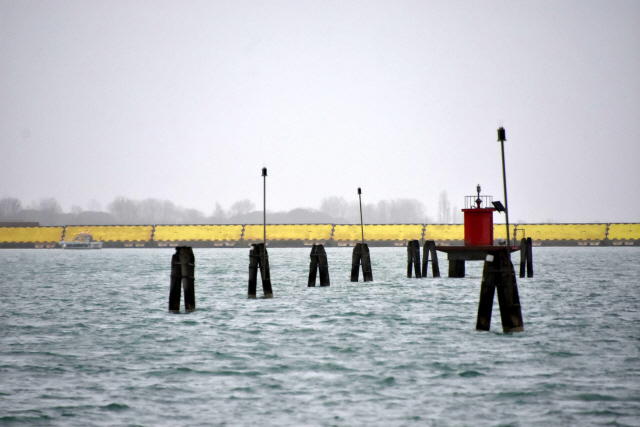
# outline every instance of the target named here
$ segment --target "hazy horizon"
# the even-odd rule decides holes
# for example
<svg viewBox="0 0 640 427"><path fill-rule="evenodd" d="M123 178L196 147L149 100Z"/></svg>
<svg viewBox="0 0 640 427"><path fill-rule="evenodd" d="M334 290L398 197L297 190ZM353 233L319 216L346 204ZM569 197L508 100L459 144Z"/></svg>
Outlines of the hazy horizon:
<svg viewBox="0 0 640 427"><path fill-rule="evenodd" d="M16 198L0 198L0 223L23 222L39 222L41 226L83 225L192 224L263 224L262 206L257 206L248 199L239 200L227 208L217 204L213 212L205 212L176 204L168 200L153 199L135 200L119 196L105 207L93 200L89 203L90 208L85 209L78 205L72 205L72 209L66 210L53 198L45 198L25 206ZM441 192L437 212L429 215L426 205L415 199L382 200L377 203L366 203L362 205L363 218L364 224L464 224L464 206L452 205L446 192ZM330 197L323 200L319 208L305 207L277 211L267 208L267 224L360 224L359 202L350 202L340 197ZM528 221L521 218L515 220L511 219L511 224L560 223L617 223L606 221L579 222L575 221L557 221L550 219L543 221ZM493 218L495 224L504 224L506 220L503 213L495 212Z"/></svg>
<svg viewBox="0 0 640 427"><path fill-rule="evenodd" d="M28 206L23 206L20 200L13 198L0 198L0 222L20 221L25 222L38 222L44 226L55 225L169 224L214 224L263 223L263 210L247 199L238 201L226 208L218 204L213 212L207 213L191 208L180 206L168 200L153 199L137 200L118 197L104 208L94 200L90 209L85 209L75 204L70 211L65 211L55 198L45 198ZM297 208L287 211L274 211L267 209L267 221L272 224L303 223L360 223L360 205L356 202L349 202L340 197L330 197L322 200L320 208ZM434 219L428 215L425 205L414 199L397 199L363 204L362 209L365 223L433 223ZM456 212L457 208L451 206L444 191L438 211L438 221L444 223L461 222L462 216Z"/></svg>
<svg viewBox="0 0 640 427"><path fill-rule="evenodd" d="M323 199L334 196L357 203L357 187L362 187L362 204L413 198L425 206L427 215L437 219L440 192L447 191L451 205L463 208L464 196L473 195L477 184L496 200L504 200L498 127L504 126L510 221L515 222L640 222L640 1L506 2L365 1L275 2L241 1L76 2L56 0L45 2L0 0L0 197L16 197L26 204L54 196L66 211L95 201L104 208L117 197L164 200L211 215L218 203L226 208L247 198L261 210L263 185L260 168L267 166L267 210L283 212L298 208L319 208Z"/></svg>

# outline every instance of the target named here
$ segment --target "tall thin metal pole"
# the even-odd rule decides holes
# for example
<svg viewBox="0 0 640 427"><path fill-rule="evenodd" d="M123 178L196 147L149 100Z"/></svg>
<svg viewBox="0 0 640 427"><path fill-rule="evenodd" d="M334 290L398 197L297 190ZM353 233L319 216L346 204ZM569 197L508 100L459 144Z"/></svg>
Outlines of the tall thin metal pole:
<svg viewBox="0 0 640 427"><path fill-rule="evenodd" d="M266 186L267 168L263 167L262 171L263 181L263 255L263 260L264 264L262 270L262 278L264 283L266 272L266 264L267 266L266 257Z"/></svg>
<svg viewBox="0 0 640 427"><path fill-rule="evenodd" d="M362 213L361 194L361 189L359 186L358 191L359 199L360 211L361 223L362 241L363 246L364 244L364 238Z"/></svg>
<svg viewBox="0 0 640 427"><path fill-rule="evenodd" d="M267 176L266 172L266 168L263 168L263 242L266 247L266 176Z"/></svg>
<svg viewBox="0 0 640 427"><path fill-rule="evenodd" d="M504 191L505 203L505 210L507 233L507 241L508 253L510 257L510 248L511 244L510 240L509 219L509 214L507 192L507 186L505 166L504 143L506 140L506 136L505 131L503 127L498 129L498 139L501 143L502 162L503 180Z"/></svg>

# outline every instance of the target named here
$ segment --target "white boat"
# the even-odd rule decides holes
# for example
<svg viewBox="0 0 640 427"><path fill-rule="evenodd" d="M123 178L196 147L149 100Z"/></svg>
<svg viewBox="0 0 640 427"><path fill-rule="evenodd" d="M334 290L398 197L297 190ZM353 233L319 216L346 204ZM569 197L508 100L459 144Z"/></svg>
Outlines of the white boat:
<svg viewBox="0 0 640 427"><path fill-rule="evenodd" d="M64 240L59 242L59 245L64 249L101 249L103 242L95 241L94 240L88 229L86 231L78 233L73 240L69 241Z"/></svg>

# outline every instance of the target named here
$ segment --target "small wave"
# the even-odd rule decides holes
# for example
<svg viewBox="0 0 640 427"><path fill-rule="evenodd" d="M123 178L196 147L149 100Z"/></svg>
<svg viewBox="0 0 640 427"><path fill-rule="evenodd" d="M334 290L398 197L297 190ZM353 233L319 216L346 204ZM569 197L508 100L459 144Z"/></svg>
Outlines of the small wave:
<svg viewBox="0 0 640 427"><path fill-rule="evenodd" d="M327 363L325 363L317 366L317 369L331 372L335 371L344 372L351 371L355 371L354 369L346 367L346 366L331 362Z"/></svg>
<svg viewBox="0 0 640 427"><path fill-rule="evenodd" d="M512 391L500 392L496 394L496 398L500 400L504 399L511 400L515 398L522 398L532 396L537 396L541 394L540 392L536 391L519 391L515 390L517 391Z"/></svg>
<svg viewBox="0 0 640 427"><path fill-rule="evenodd" d="M390 376L380 381L380 384L386 386L391 386L396 384L396 381L394 377L392 376Z"/></svg>
<svg viewBox="0 0 640 427"><path fill-rule="evenodd" d="M52 420L52 417L43 414L38 416L4 416L0 417L0 424L5 425L10 425L14 423L26 423L38 425L44 421Z"/></svg>
<svg viewBox="0 0 640 427"><path fill-rule="evenodd" d="M418 364L414 363L409 363L411 364L402 364L394 366L390 369L395 370L401 371L410 370L420 370L421 368Z"/></svg>
<svg viewBox="0 0 640 427"><path fill-rule="evenodd" d="M438 370L451 372L452 370L453 372L453 368L447 364L439 362L434 362L430 364L432 367Z"/></svg>
<svg viewBox="0 0 640 427"><path fill-rule="evenodd" d="M258 371L239 371L225 370L221 370L223 371L219 371L213 372L213 375L222 376L242 376L257 377L263 375L263 373Z"/></svg>
<svg viewBox="0 0 640 427"><path fill-rule="evenodd" d="M561 357L565 358L566 357L572 357L579 356L579 354L570 352L568 351L556 351L558 352L553 352L549 353L550 356Z"/></svg>
<svg viewBox="0 0 640 427"><path fill-rule="evenodd" d="M46 394L44 394L40 396L41 399L45 399L66 400L84 400L85 398L86 397L78 396L57 396Z"/></svg>
<svg viewBox="0 0 640 427"><path fill-rule="evenodd" d="M455 375L452 373L446 372L448 373L444 373L436 375L431 377L433 379L445 379L450 378Z"/></svg>
<svg viewBox="0 0 640 427"><path fill-rule="evenodd" d="M358 313L360 312L349 311L336 316L337 317L372 317L376 316L376 312Z"/></svg>
<svg viewBox="0 0 640 427"><path fill-rule="evenodd" d="M585 411L580 413L583 415L592 415L596 416L613 417L623 417L627 415L627 414L622 413L610 410L603 410L599 411ZM613 425L617 425L619 424L615 424ZM620 424L623 425L625 424Z"/></svg>
<svg viewBox="0 0 640 427"><path fill-rule="evenodd" d="M344 347L332 346L327 347L332 351L333 351L345 354L353 354L358 352L358 350L352 347Z"/></svg>
<svg viewBox="0 0 640 427"><path fill-rule="evenodd" d="M471 378L480 376L484 376L485 374L476 371L470 370L468 371L464 371L458 374L460 377L467 378Z"/></svg>
<svg viewBox="0 0 640 427"><path fill-rule="evenodd" d="M593 393L587 393L585 394L580 394L576 396L578 400L587 401L589 402L594 401L613 401L618 400L616 397L608 395L604 395Z"/></svg>
<svg viewBox="0 0 640 427"><path fill-rule="evenodd" d="M230 390L233 392L240 392L253 393L256 391L251 387L237 387Z"/></svg>
<svg viewBox="0 0 640 427"><path fill-rule="evenodd" d="M102 410L112 411L119 412L124 411L130 409L129 405L116 403L112 403L108 405L106 405L101 407Z"/></svg>

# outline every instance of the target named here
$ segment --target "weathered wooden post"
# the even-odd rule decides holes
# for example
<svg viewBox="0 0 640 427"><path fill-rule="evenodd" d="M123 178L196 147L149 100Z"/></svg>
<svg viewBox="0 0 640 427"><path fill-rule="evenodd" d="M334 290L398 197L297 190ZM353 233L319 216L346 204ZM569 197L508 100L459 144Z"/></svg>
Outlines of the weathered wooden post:
<svg viewBox="0 0 640 427"><path fill-rule="evenodd" d="M412 265L415 270L416 279L422 277L421 271L420 258L420 242L417 240L411 240L407 242L407 278L412 278Z"/></svg>
<svg viewBox="0 0 640 427"><path fill-rule="evenodd" d="M368 246L365 242L364 238L361 196L361 189L359 186L357 190L359 198L359 203L360 209L362 241L355 245L352 256L352 261L351 282L358 282L359 266L362 265L363 277L363 282L373 281L370 255Z"/></svg>
<svg viewBox="0 0 640 427"><path fill-rule="evenodd" d="M525 272L527 257L527 243L525 238L522 238L520 244L520 270L519 275L520 279L525 277Z"/></svg>
<svg viewBox="0 0 640 427"><path fill-rule="evenodd" d="M373 281L371 261L369 249L368 245L364 242L362 245L362 263L363 281L366 282Z"/></svg>
<svg viewBox="0 0 640 427"><path fill-rule="evenodd" d="M184 290L184 295L185 311L192 311L196 309L195 298L195 259L192 248L187 246L178 246L172 258L171 263L169 306L169 311L175 312L179 312L180 308L181 290Z"/></svg>
<svg viewBox="0 0 640 427"><path fill-rule="evenodd" d="M256 298L257 290L257 273L259 268L265 298L272 298L273 294L270 277L270 271L268 257L268 253L263 243L259 243L257 244L252 244L252 248L249 255L250 256L248 294L248 298Z"/></svg>
<svg viewBox="0 0 640 427"><path fill-rule="evenodd" d="M534 275L533 271L532 250L532 240L529 236L529 238L527 238L527 277L531 279Z"/></svg>
<svg viewBox="0 0 640 427"><path fill-rule="evenodd" d="M518 291L514 269L507 252L510 249L506 248L502 250L493 251L487 256L484 264L477 318L476 330L490 331L491 318L494 295L497 289L503 332L520 332L524 330Z"/></svg>
<svg viewBox="0 0 640 427"><path fill-rule="evenodd" d="M308 287L315 287L318 268L320 271L320 286L330 286L329 273L326 252L322 244L316 245L315 243L312 247L310 257L311 258L308 285Z"/></svg>
<svg viewBox="0 0 640 427"><path fill-rule="evenodd" d="M465 260L455 259L449 259L448 276L449 277L457 278L461 278L465 277Z"/></svg>
<svg viewBox="0 0 640 427"><path fill-rule="evenodd" d="M520 246L520 278L525 278L525 267L526 269L526 276L529 278L533 277L532 254L532 238L522 238Z"/></svg>
<svg viewBox="0 0 640 427"><path fill-rule="evenodd" d="M249 255L250 259L248 289L248 298L256 298L257 290L257 271L260 270L264 295L265 298L272 298L273 294L270 277L270 272L268 256L266 245L266 187L267 167L262 167L263 187L263 243L253 244Z"/></svg>
<svg viewBox="0 0 640 427"><path fill-rule="evenodd" d="M361 243L357 243L354 248L352 254L352 261L351 278L351 282L358 282L359 274L361 259Z"/></svg>
<svg viewBox="0 0 640 427"><path fill-rule="evenodd" d="M364 282L373 281L372 270L371 265L370 254L369 249L367 244L357 243L354 248L352 256L351 282L358 282L360 266L362 266L363 280Z"/></svg>
<svg viewBox="0 0 640 427"><path fill-rule="evenodd" d="M427 240L424 244L422 268L423 278L428 276L427 269L429 261L429 255L431 256L432 270L432 276L435 278L440 276L439 267L435 242L432 240Z"/></svg>

